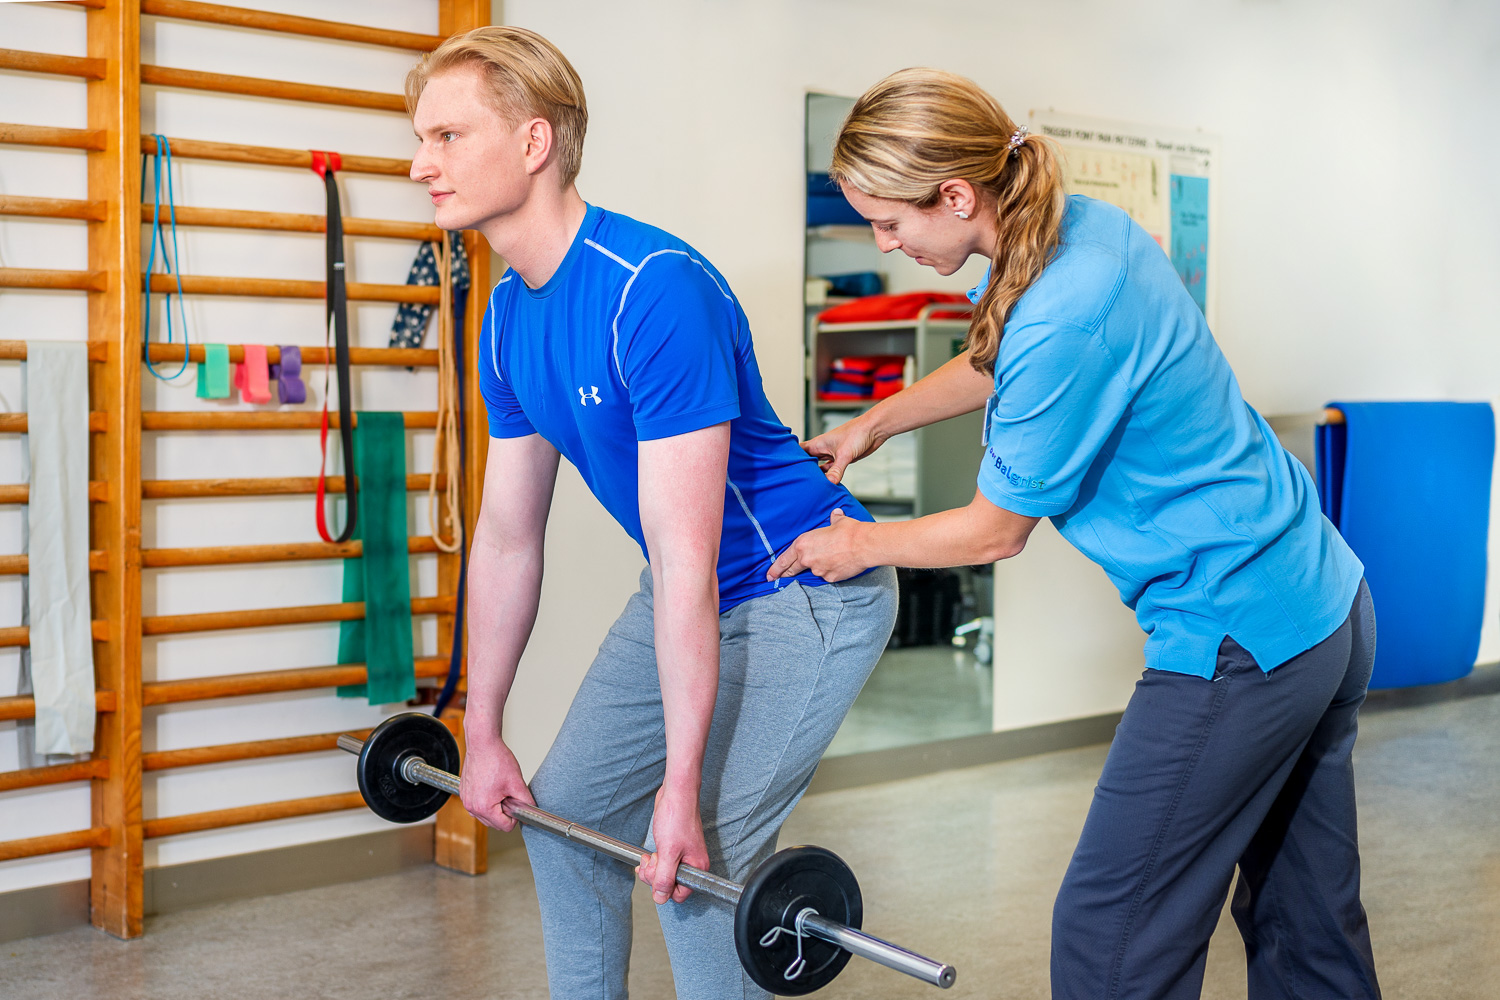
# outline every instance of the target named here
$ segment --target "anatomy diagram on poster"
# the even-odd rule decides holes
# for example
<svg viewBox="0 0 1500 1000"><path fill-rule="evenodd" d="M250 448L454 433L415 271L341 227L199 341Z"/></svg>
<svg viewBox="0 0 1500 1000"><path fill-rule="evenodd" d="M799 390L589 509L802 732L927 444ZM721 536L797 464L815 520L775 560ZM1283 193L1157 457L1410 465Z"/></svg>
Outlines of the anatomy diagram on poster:
<svg viewBox="0 0 1500 1000"><path fill-rule="evenodd" d="M1211 228L1219 139L1202 133L1061 114L1049 110L1031 112L1031 130L1056 141L1062 153L1066 191L1103 200L1122 208L1155 239L1169 258L1191 296L1212 324L1215 304Z"/></svg>

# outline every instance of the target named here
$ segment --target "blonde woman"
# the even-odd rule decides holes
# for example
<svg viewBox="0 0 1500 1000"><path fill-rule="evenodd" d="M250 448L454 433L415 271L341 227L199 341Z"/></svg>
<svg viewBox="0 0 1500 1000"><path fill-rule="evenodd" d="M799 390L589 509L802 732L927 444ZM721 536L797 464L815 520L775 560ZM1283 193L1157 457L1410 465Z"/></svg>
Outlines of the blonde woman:
<svg viewBox="0 0 1500 1000"><path fill-rule="evenodd" d="M895 73L859 98L837 137L830 174L874 229L877 242L947 276L976 254L992 260L986 282L969 294L978 303L964 355L836 430L804 443L832 481L894 434L985 407L985 450L970 505L903 523L872 524L834 515L830 525L805 534L776 560L771 575L809 571L835 581L880 564L934 568L1015 557L1042 516L1109 575L1146 633L1146 669L1123 716L1053 912L1052 977L1055 998L1178 998L1199 996L1209 939L1238 865L1232 910L1246 944L1251 998L1379 997L1359 879L1351 753L1373 658L1375 619L1361 564L1319 511L1311 478L1246 402L1202 315L1156 243L1118 208L1062 192L1056 154L971 81L941 71L914 69Z"/></svg>

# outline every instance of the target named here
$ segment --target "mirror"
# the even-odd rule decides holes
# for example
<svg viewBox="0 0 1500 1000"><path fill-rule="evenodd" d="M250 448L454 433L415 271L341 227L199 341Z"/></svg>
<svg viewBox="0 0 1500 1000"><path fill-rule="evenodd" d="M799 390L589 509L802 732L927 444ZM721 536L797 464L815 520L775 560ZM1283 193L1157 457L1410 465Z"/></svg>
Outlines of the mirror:
<svg viewBox="0 0 1500 1000"><path fill-rule="evenodd" d="M970 309L961 292L982 280L986 261L978 258L947 279L900 253L880 254L870 228L827 178L834 140L854 98L808 93L805 118L807 203L804 280L806 370L805 425L809 437L829 430L951 359L962 350ZM990 732L992 728L993 566L931 571L901 570L901 603L896 632L829 749L827 756L842 756ZM982 414L975 413L897 437L847 471L845 484L877 520L904 519L968 504L981 455Z"/></svg>

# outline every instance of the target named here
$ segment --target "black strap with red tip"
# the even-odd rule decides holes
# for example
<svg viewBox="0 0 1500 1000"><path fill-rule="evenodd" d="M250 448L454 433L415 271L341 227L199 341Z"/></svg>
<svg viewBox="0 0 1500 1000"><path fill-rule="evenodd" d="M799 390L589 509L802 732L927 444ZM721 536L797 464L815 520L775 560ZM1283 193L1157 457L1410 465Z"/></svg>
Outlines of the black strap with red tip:
<svg viewBox="0 0 1500 1000"><path fill-rule="evenodd" d="M351 383L344 246L340 200L335 175L342 165L339 153L314 150L312 154L312 170L324 179L327 201L326 231L327 237L327 269L325 291L325 347L330 326L332 330L339 403L339 429L343 458L346 501L346 523L337 538L328 529L325 511L327 441L329 428L328 381L328 363L325 355L324 397L320 430L321 457L316 492L316 522L319 535L327 543L342 543L352 539L356 530L358 504L356 471L354 461Z"/></svg>

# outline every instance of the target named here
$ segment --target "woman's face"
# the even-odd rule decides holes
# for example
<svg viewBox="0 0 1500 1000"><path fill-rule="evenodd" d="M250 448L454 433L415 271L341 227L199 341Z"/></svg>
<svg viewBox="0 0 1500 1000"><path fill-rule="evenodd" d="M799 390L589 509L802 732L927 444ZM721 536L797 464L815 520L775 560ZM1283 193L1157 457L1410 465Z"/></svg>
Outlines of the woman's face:
<svg viewBox="0 0 1500 1000"><path fill-rule="evenodd" d="M851 186L845 187L843 193L850 203L872 226L877 246L883 254L899 249L919 264L931 267L941 275L953 275L974 253L991 254L994 243L993 211L980 204L972 187L964 181L943 184L938 202L929 208L920 208L908 202L871 196ZM960 218L957 212L964 212L969 218Z"/></svg>

